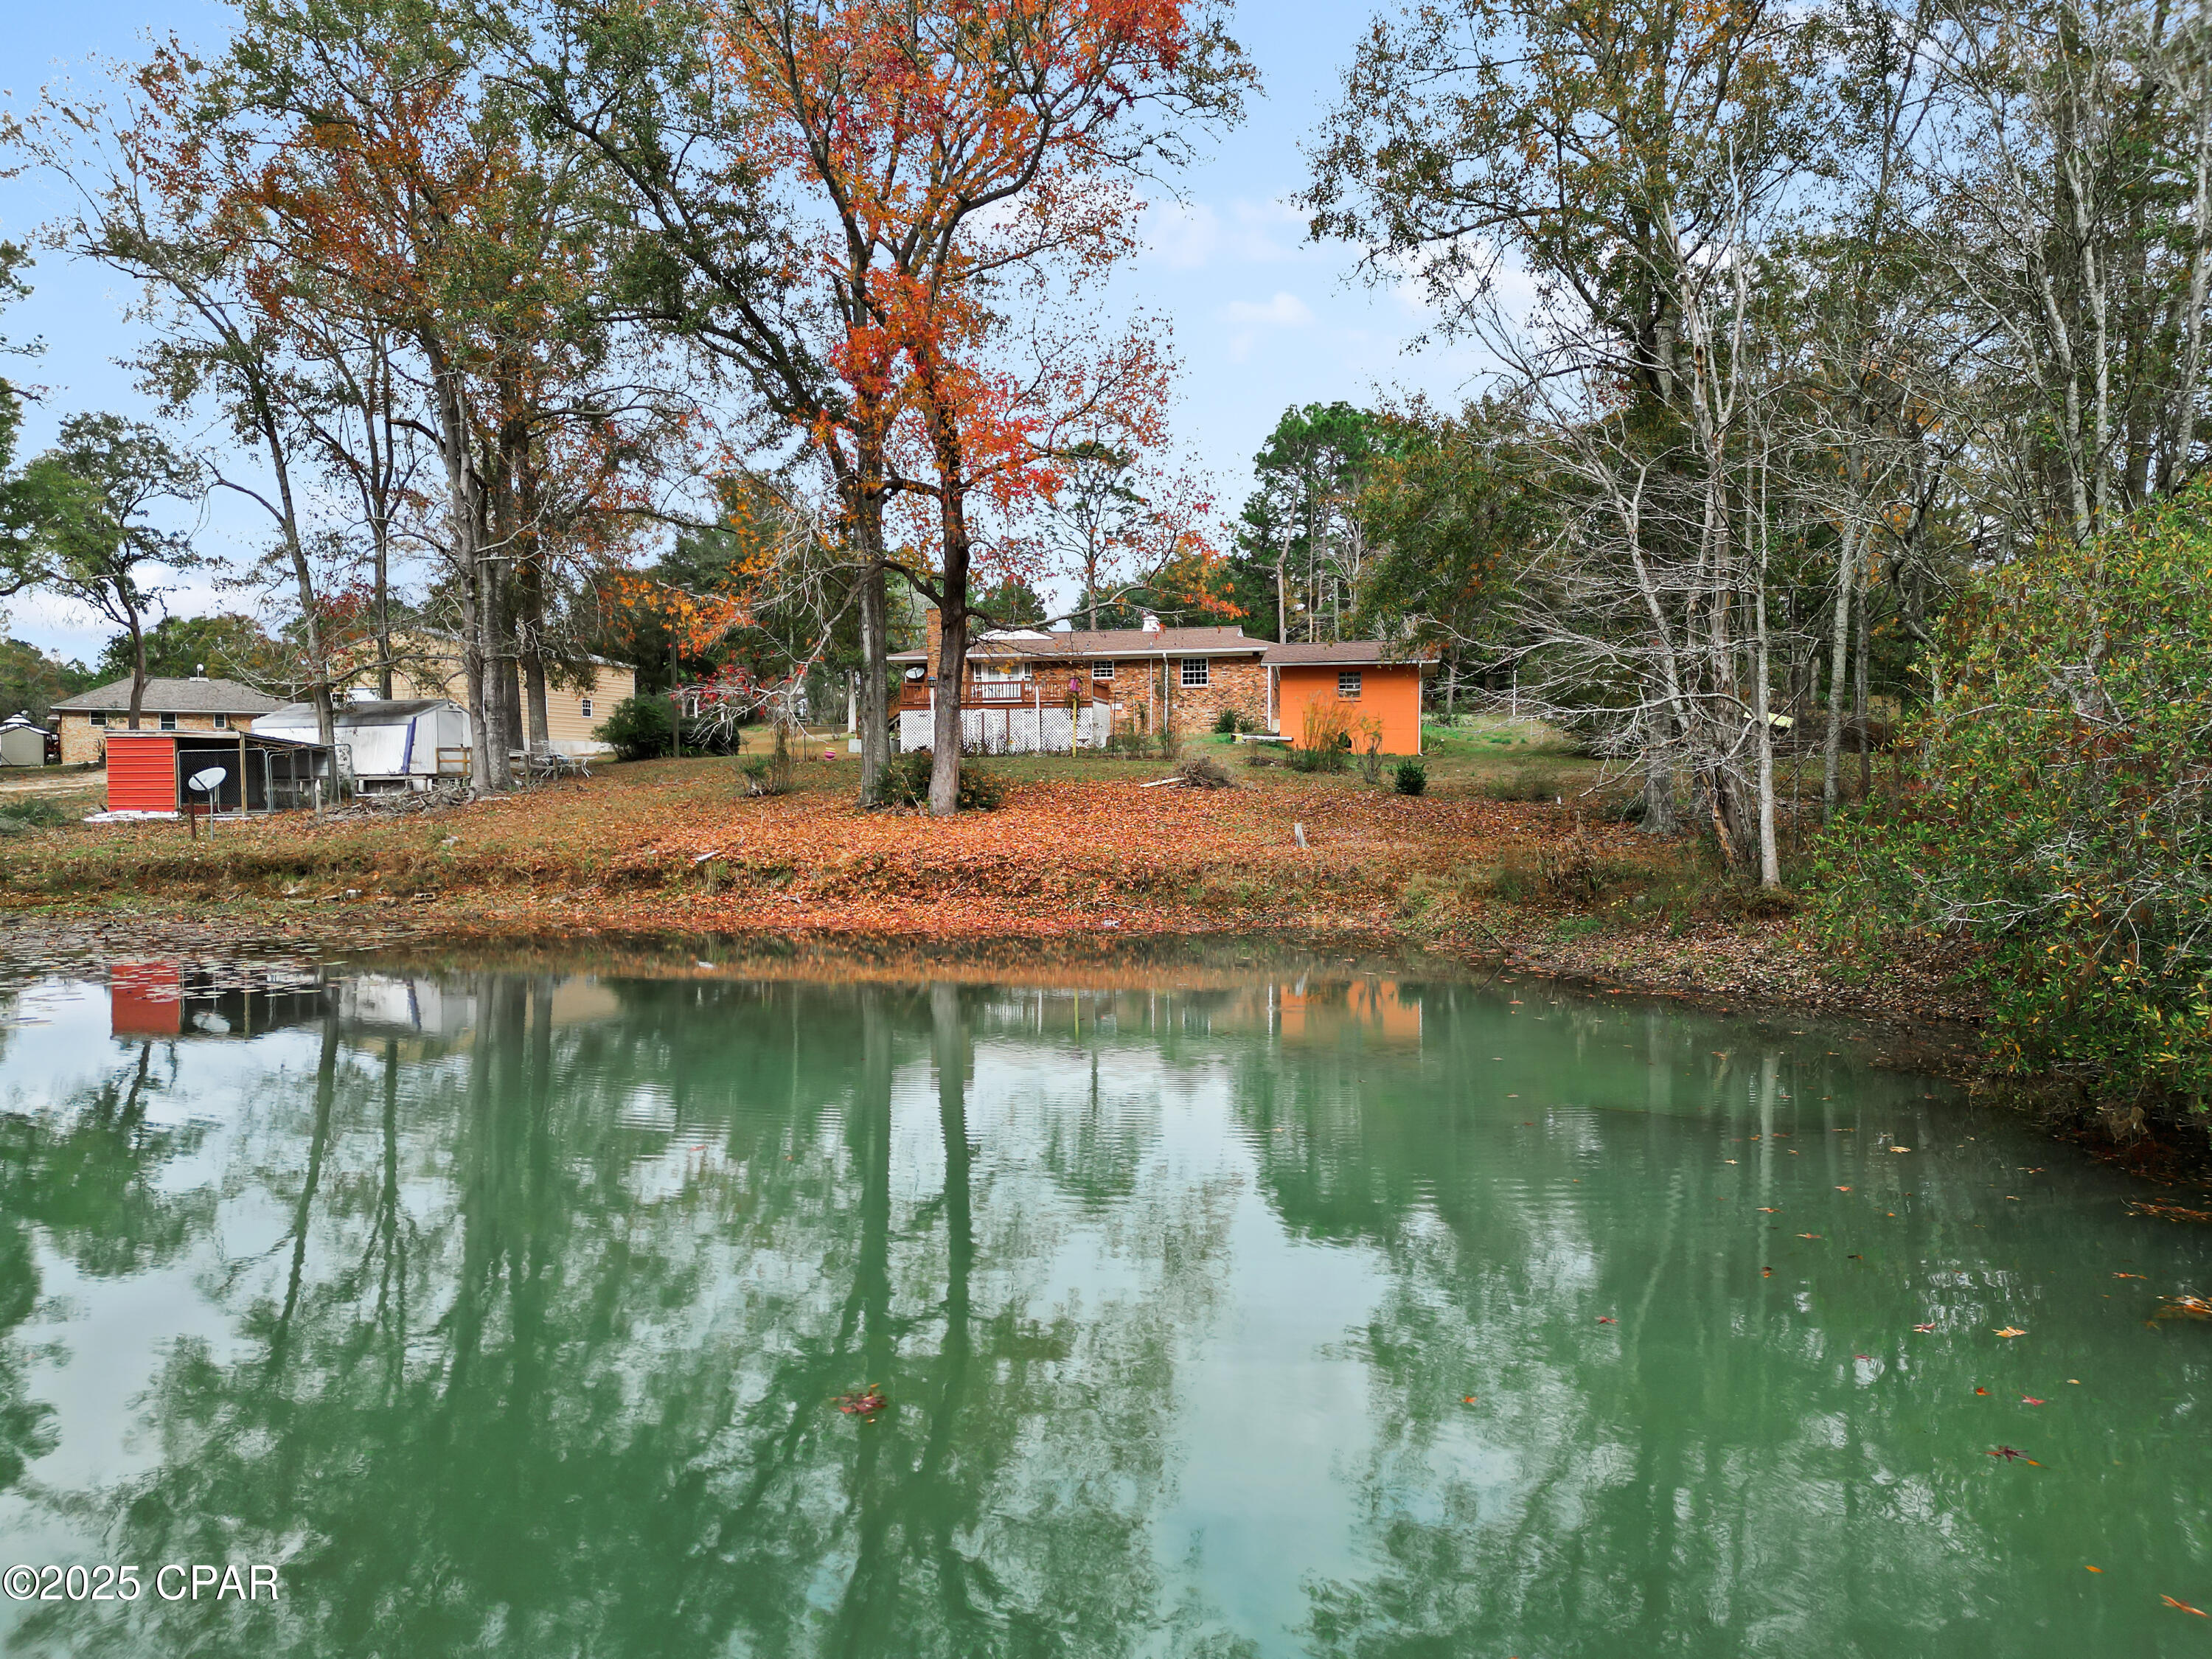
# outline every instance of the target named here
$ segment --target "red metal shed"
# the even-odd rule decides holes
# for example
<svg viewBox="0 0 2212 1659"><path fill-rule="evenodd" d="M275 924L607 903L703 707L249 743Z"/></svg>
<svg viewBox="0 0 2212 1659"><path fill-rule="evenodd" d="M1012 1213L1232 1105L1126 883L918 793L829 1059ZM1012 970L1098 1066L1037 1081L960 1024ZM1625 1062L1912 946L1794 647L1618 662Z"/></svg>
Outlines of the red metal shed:
<svg viewBox="0 0 2212 1659"><path fill-rule="evenodd" d="M177 733L113 732L106 734L107 805L110 811L178 811L179 805L175 758Z"/></svg>
<svg viewBox="0 0 2212 1659"><path fill-rule="evenodd" d="M225 776L213 795L215 810L223 812L278 811L311 805L316 782L321 781L325 799L333 799L331 747L246 732L134 732L110 730L106 737L108 810L176 813L185 807L205 811L210 797L186 790L186 779L205 769L220 770Z"/></svg>

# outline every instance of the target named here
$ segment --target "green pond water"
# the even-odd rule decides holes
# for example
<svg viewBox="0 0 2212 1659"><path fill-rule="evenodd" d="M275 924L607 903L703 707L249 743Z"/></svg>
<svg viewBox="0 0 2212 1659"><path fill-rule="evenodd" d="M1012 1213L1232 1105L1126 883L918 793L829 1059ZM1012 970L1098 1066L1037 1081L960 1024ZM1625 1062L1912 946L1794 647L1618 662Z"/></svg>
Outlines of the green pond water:
<svg viewBox="0 0 2212 1659"><path fill-rule="evenodd" d="M28 986L0 1012L0 1567L136 1565L137 1599L0 1601L0 1647L16 1655L982 1656L2144 1656L2212 1650L2212 1324L2152 1318L2163 1297L2212 1291L2211 1229L2130 1213L2127 1200L2165 1198L1824 1028L1340 967L878 983L343 969L276 984L149 964ZM277 1599L154 1594L158 1568L273 1566Z"/></svg>

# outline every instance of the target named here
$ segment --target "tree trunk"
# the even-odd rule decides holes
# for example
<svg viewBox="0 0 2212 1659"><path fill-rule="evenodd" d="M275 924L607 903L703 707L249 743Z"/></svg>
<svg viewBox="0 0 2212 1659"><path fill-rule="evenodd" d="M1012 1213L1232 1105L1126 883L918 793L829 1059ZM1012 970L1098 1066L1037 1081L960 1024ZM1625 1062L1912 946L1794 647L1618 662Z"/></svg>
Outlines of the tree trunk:
<svg viewBox="0 0 2212 1659"><path fill-rule="evenodd" d="M1776 830L1776 805L1773 747L1769 696L1770 654L1764 570L1754 608L1756 674L1753 699L1753 715L1757 728L1757 805L1760 885L1766 889L1779 889L1781 883Z"/></svg>
<svg viewBox="0 0 2212 1659"><path fill-rule="evenodd" d="M1869 719L1869 696L1870 571L1867 568L1869 562L1863 554L1861 560L1856 624L1856 658L1852 692L1853 716L1856 732L1860 800L1866 801L1871 795L1871 769Z"/></svg>
<svg viewBox="0 0 2212 1659"><path fill-rule="evenodd" d="M1824 744L1823 822L1832 821L1838 803L1840 740L1844 711L1844 690L1858 530L1848 526L1840 540L1837 567L1837 585L1828 678L1827 721Z"/></svg>
<svg viewBox="0 0 2212 1659"><path fill-rule="evenodd" d="M859 619L862 661L858 683L858 722L861 749L861 780L857 801L864 809L879 805L883 799L884 775L890 760L888 647L889 611L886 568L883 555L882 530L884 463L879 445L868 443L863 432L857 465L840 477L852 514L856 548L860 562Z"/></svg>
<svg viewBox="0 0 2212 1659"><path fill-rule="evenodd" d="M1675 801L1675 782L1670 757L1663 743L1648 745L1644 756L1644 808L1639 826L1644 833L1657 836L1671 836L1678 832L1679 823Z"/></svg>
<svg viewBox="0 0 2212 1659"><path fill-rule="evenodd" d="M147 680L144 641L141 620L136 609L125 605L126 623L131 638L133 670L131 689L127 712L126 729L135 732L141 728L143 698Z"/></svg>

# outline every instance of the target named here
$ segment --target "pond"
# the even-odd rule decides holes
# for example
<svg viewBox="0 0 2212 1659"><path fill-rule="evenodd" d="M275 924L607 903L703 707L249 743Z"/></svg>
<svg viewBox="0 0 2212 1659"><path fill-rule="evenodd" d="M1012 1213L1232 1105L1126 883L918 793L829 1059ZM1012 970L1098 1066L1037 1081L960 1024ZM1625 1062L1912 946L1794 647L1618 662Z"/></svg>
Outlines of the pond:
<svg viewBox="0 0 2212 1659"><path fill-rule="evenodd" d="M2201 1654L2211 1642L2211 1325L2152 1316L2208 1287L2207 1229L2130 1211L2161 1196L1826 1027L1347 966L847 978L361 969L227 977L155 962L16 993L0 1047L0 1565L88 1569L0 1608L0 1645L14 1655L1196 1656L2049 1656ZM116 1565L137 1567L136 1599L79 1600Z"/></svg>

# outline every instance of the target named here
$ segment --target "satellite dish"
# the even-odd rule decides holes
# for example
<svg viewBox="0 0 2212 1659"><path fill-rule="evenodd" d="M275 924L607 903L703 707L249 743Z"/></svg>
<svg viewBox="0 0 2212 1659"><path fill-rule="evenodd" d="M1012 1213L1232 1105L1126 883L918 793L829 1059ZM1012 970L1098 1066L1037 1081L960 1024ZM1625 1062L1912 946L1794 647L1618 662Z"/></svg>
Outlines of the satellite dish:
<svg viewBox="0 0 2212 1659"><path fill-rule="evenodd" d="M227 769L221 767L210 767L192 775L188 781L188 787L195 792L211 793L228 779Z"/></svg>

